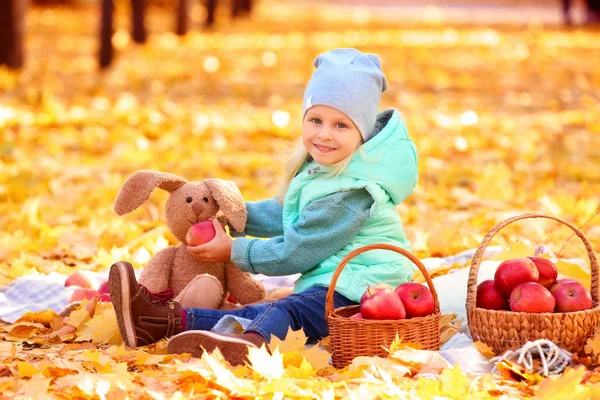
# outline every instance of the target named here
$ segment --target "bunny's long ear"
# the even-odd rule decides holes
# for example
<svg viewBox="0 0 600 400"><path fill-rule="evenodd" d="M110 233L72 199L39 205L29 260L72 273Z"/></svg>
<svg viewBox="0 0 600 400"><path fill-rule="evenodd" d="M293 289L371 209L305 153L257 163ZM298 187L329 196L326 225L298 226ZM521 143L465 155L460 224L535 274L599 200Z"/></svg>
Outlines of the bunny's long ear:
<svg viewBox="0 0 600 400"><path fill-rule="evenodd" d="M218 179L206 179L204 181L218 205L220 209L234 229L239 232L243 231L245 227L247 218L247 212L243 198L243 197L234 182Z"/></svg>
<svg viewBox="0 0 600 400"><path fill-rule="evenodd" d="M135 172L129 176L119 191L114 207L116 214L121 215L127 214L142 205L150 196L154 190L158 187L169 192L174 190L188 182L186 180L174 174L150 170L141 170Z"/></svg>

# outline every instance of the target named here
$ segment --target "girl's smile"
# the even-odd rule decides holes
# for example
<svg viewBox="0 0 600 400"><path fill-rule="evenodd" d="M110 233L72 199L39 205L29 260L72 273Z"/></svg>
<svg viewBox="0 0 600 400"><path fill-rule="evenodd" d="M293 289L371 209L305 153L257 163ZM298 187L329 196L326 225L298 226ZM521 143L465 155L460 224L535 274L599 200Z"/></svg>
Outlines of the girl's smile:
<svg viewBox="0 0 600 400"><path fill-rule="evenodd" d="M331 147L325 146L320 145L313 143L314 147L318 148L316 149L323 153L328 153L336 150L336 149Z"/></svg>

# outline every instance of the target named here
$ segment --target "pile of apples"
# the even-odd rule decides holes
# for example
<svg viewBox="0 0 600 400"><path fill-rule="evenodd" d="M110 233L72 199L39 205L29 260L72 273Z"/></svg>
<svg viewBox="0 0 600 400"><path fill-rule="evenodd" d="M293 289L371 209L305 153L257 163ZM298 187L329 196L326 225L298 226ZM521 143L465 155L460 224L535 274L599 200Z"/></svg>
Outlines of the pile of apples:
<svg viewBox="0 0 600 400"><path fill-rule="evenodd" d="M65 287L76 286L76 288L71 297L70 302L80 301L84 299L92 299L95 297L99 297L99 302L111 302L108 281L104 280L100 281L87 271L77 270L70 275L66 280L64 284Z"/></svg>
<svg viewBox="0 0 600 400"><path fill-rule="evenodd" d="M371 288L370 286L360 299L360 312L353 315L349 318L356 319L395 320L408 318L423 317L433 313L434 309L434 300L429 288L421 284L414 282L406 282L395 288L387 283L380 283Z"/></svg>
<svg viewBox="0 0 600 400"><path fill-rule="evenodd" d="M505 260L498 267L495 273L494 280L487 280L478 284L476 306L484 309L534 313L571 312L584 310L592 308L592 300L589 291L579 282L573 279L566 278L557 280L558 275L556 265L547 259L533 256Z"/></svg>

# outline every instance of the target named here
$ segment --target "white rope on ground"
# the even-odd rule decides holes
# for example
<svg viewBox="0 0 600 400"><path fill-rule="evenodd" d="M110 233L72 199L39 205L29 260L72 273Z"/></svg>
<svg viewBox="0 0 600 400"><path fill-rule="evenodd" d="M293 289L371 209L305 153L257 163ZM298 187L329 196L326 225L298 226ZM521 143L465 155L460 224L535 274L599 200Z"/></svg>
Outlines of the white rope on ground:
<svg viewBox="0 0 600 400"><path fill-rule="evenodd" d="M498 374L497 363L504 360L514 362L522 366L529 372L535 372L544 376L555 375L561 374L567 367L572 365L572 353L566 351L547 339L540 339L532 342L528 342L518 349L513 351L509 350L502 355L495 357L490 360L496 365L492 371ZM535 359L539 359L541 363L541 367L535 368L534 363Z"/></svg>

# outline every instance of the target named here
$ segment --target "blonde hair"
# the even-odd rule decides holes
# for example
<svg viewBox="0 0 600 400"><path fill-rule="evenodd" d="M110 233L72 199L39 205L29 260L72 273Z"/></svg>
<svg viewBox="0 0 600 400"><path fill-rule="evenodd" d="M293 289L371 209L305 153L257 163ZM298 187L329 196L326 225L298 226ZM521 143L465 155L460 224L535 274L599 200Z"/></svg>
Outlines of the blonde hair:
<svg viewBox="0 0 600 400"><path fill-rule="evenodd" d="M310 156L303 143L302 137L301 136L296 145L293 149L286 165L282 183L279 188L276 198L278 199L279 203L283 205L284 199L290 184L293 179ZM337 176L342 173L349 163L357 150L359 150L362 157L363 154L362 149L362 140L358 144L356 149L345 158L334 165L334 169L327 175L328 177Z"/></svg>

